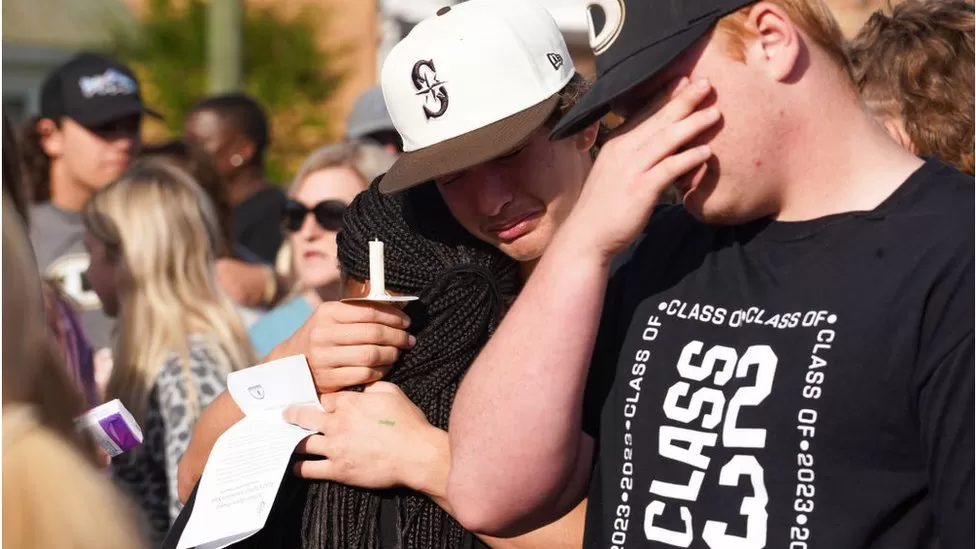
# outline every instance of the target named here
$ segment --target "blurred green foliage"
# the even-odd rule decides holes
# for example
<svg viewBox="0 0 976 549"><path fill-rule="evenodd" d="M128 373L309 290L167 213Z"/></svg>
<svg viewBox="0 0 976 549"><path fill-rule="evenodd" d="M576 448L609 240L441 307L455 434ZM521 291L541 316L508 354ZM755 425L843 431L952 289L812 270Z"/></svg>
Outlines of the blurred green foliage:
<svg viewBox="0 0 976 549"><path fill-rule="evenodd" d="M335 119L323 104L338 88L344 76L338 65L344 51L323 49L315 38L330 14L320 6L305 5L294 16L284 17L274 3L264 6L247 5L244 10L244 89L264 106L271 120L272 142L267 159L268 178L285 185L307 153L317 146L332 141L338 133ZM142 82L146 102L165 116L164 126L149 130L146 138L153 141L181 136L183 119L193 105L207 94L207 34L208 4L202 0L150 0L135 32L119 33L111 46L114 54L132 64Z"/></svg>

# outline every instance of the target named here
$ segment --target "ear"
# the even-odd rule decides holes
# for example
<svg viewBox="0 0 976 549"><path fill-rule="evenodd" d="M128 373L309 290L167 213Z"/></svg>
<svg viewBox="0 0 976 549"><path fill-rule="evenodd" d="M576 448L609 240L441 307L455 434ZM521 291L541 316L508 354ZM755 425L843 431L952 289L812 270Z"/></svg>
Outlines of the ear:
<svg viewBox="0 0 976 549"><path fill-rule="evenodd" d="M63 154L64 146L64 139L62 131L53 120L46 118L42 118L36 122L36 129L40 138L40 145L47 156L51 158L59 158Z"/></svg>
<svg viewBox="0 0 976 549"><path fill-rule="evenodd" d="M236 149L236 154L239 154L243 160L243 165L247 165L251 162L252 158L255 153L255 145L250 139L244 138L240 138L238 145Z"/></svg>
<svg viewBox="0 0 976 549"><path fill-rule="evenodd" d="M796 26L782 8L769 2L758 2L750 11L746 25L757 34L757 39L747 42L746 53L747 61L759 67L771 78L780 82L786 81L797 66L802 46L802 38Z"/></svg>
<svg viewBox="0 0 976 549"><path fill-rule="evenodd" d="M904 126L903 120L899 118L885 118L883 121L883 126L892 138L904 148L910 152L917 154L917 149Z"/></svg>
<svg viewBox="0 0 976 549"><path fill-rule="evenodd" d="M575 134L572 138L577 149L581 152L588 152L595 146L599 131L600 126L600 122L595 122L581 131Z"/></svg>

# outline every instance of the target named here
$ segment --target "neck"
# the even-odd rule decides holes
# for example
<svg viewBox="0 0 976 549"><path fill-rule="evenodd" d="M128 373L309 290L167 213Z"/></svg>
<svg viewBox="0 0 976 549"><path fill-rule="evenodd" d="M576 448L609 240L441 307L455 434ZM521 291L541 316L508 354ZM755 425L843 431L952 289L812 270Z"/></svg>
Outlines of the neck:
<svg viewBox="0 0 976 549"><path fill-rule="evenodd" d="M82 210L93 193L86 186L69 175L61 162L52 161L49 179L51 194L50 203L63 210L75 212Z"/></svg>
<svg viewBox="0 0 976 549"><path fill-rule="evenodd" d="M897 189L923 162L897 144L852 95L853 91L837 82L833 94L808 95L812 100L805 101L805 109L797 108L794 112L818 114L807 118L799 117L785 122L790 125L788 148L778 153L781 161L779 178L784 186L774 218L780 221L802 221L845 212L873 210Z"/></svg>
<svg viewBox="0 0 976 549"><path fill-rule="evenodd" d="M252 168L243 168L228 181L228 197L232 205L237 205L249 198L264 188L267 184L259 168L254 167Z"/></svg>

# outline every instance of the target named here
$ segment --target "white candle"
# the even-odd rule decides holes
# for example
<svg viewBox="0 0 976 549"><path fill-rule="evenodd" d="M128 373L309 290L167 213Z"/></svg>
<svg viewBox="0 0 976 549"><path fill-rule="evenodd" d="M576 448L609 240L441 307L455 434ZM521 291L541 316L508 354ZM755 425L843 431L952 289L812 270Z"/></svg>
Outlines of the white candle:
<svg viewBox="0 0 976 549"><path fill-rule="evenodd" d="M369 296L376 296L383 295L386 293L385 288L384 255L384 243L378 240L369 241L369 253L370 287Z"/></svg>

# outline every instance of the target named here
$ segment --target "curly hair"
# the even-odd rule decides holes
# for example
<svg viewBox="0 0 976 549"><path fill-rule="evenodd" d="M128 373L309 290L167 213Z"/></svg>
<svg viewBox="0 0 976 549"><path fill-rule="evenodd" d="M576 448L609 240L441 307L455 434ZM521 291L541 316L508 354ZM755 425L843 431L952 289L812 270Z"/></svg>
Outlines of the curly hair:
<svg viewBox="0 0 976 549"><path fill-rule="evenodd" d="M889 16L880 10L872 15L849 45L848 51L852 62L854 81L864 101L877 117L901 119L918 154L936 156L973 176L974 169L974 4L963 0L920 1L907 0L892 7Z"/></svg>

